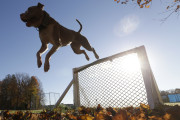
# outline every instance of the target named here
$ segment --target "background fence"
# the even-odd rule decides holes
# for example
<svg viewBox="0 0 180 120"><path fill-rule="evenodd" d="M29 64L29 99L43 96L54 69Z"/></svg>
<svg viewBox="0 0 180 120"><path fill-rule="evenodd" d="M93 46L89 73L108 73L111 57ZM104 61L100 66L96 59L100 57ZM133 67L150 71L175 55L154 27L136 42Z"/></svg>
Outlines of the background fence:
<svg viewBox="0 0 180 120"><path fill-rule="evenodd" d="M49 93L45 93L44 96L45 100L44 98L45 101L44 102L45 105L55 105L55 104L59 98L60 97L60 93L50 92Z"/></svg>

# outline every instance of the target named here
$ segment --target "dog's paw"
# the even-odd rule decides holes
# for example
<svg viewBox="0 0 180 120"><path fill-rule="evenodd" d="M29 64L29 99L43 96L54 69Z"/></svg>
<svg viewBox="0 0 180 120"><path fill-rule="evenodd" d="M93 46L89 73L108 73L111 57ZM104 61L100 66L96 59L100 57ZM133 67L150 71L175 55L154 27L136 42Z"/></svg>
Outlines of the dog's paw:
<svg viewBox="0 0 180 120"><path fill-rule="evenodd" d="M94 54L97 60L98 58L99 60L99 57L96 52L94 48L92 48Z"/></svg>
<svg viewBox="0 0 180 120"><path fill-rule="evenodd" d="M38 68L40 68L42 66L42 62L41 59L37 61Z"/></svg>
<svg viewBox="0 0 180 120"><path fill-rule="evenodd" d="M86 58L88 62L90 59L87 55Z"/></svg>
<svg viewBox="0 0 180 120"><path fill-rule="evenodd" d="M49 62L45 62L44 67L44 71L47 72L48 71L50 67Z"/></svg>
<svg viewBox="0 0 180 120"><path fill-rule="evenodd" d="M99 59L99 56L97 54L95 55L96 59Z"/></svg>

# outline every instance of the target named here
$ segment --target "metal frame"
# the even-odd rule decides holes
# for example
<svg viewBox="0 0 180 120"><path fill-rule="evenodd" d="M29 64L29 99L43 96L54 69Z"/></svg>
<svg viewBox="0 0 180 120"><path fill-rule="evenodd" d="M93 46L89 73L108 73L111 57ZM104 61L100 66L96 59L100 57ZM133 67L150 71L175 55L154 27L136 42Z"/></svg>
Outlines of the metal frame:
<svg viewBox="0 0 180 120"><path fill-rule="evenodd" d="M74 103L75 107L79 107L81 105L80 102L79 86L78 73L79 72L83 70L88 68L89 67L103 62L110 61L111 61L116 58L133 53L137 53L138 57L138 58L141 62L140 63L141 67L141 71L143 76L144 81L147 94L147 97L148 103L152 109L158 104L163 104L158 87L155 80L153 73L150 66L146 51L144 46L142 46L126 51L122 52L118 54L112 55L112 56L101 59L98 60L94 62L84 66L78 68L74 68L73 71L73 79L68 86L55 105L54 108L60 103L65 95L68 91L72 85L73 83L73 91Z"/></svg>
<svg viewBox="0 0 180 120"><path fill-rule="evenodd" d="M62 101L65 96L71 87L74 82L74 79L72 80L71 81L65 90L56 103L53 108L53 109L57 108L57 107Z"/></svg>
<svg viewBox="0 0 180 120"><path fill-rule="evenodd" d="M141 69L143 76L144 81L147 94L147 97L148 103L150 106L150 108L154 108L155 106L159 104L163 104L163 102L161 98L159 90L157 84L155 80L155 78L151 69L147 55L146 51L144 46L140 46L142 47L136 48L136 51L138 55L139 61L140 59Z"/></svg>

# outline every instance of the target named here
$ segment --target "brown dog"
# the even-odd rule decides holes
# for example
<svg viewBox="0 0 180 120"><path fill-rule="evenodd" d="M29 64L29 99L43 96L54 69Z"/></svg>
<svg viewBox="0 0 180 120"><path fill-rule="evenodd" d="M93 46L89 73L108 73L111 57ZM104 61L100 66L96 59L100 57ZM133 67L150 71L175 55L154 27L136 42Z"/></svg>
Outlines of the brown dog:
<svg viewBox="0 0 180 120"><path fill-rule="evenodd" d="M86 37L82 36L80 33L82 27L81 23L77 20L77 21L80 25L80 28L78 32L76 32L72 30L66 28L61 25L51 17L50 17L48 13L43 10L44 5L43 5L40 3L39 2L37 6L35 6L29 7L26 12L21 14L20 17L23 22L25 22L27 27L31 27L32 26L39 29L39 34L42 44L41 48L40 49L37 53L37 63L38 67L41 67L42 63L41 56L47 49L48 48L48 44L51 43L53 46L46 56L44 66L44 71L46 72L48 71L50 67L49 62L51 55L60 47L66 46L66 45L70 44L72 49L73 49L74 53L79 54L84 54L87 60L89 60L89 58L85 51L80 49L81 45L82 46L86 49L93 52L97 60L99 57L94 49L94 48L91 47Z"/></svg>

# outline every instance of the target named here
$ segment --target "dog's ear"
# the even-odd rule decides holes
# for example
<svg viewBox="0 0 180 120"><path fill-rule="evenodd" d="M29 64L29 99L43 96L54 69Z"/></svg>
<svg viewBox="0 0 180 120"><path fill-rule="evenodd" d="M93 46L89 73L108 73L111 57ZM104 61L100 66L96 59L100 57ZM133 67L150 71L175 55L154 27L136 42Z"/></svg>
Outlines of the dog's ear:
<svg viewBox="0 0 180 120"><path fill-rule="evenodd" d="M40 3L38 3L37 7L41 8L43 10L44 9L44 5Z"/></svg>

